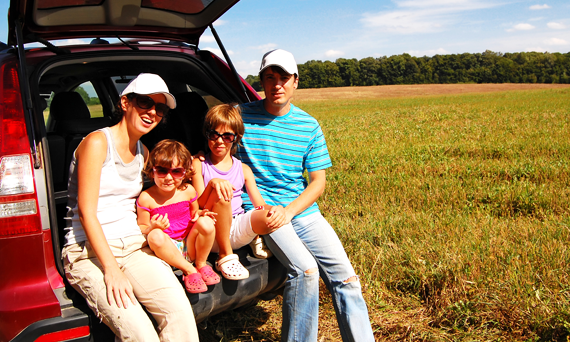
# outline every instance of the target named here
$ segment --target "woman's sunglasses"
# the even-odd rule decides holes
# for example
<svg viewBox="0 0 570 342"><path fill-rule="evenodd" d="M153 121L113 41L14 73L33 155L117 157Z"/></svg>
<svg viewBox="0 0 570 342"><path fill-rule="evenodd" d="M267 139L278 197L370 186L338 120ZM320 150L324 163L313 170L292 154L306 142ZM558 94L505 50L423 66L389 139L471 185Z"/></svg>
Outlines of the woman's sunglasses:
<svg viewBox="0 0 570 342"><path fill-rule="evenodd" d="M154 106L155 107L156 115L160 117L167 115L170 108L165 104L161 103L157 103L150 97L145 95L133 94L129 94L128 98L129 97L132 101L134 98L134 103L140 108L146 110L150 109Z"/></svg>
<svg viewBox="0 0 570 342"><path fill-rule="evenodd" d="M153 169L154 174L160 178L164 178L165 177L169 174L175 179L180 179L184 177L186 173L185 169L181 167L175 168L167 168L159 166L154 166Z"/></svg>
<svg viewBox="0 0 570 342"><path fill-rule="evenodd" d="M221 137L224 143L233 143L236 139L236 134L228 132L224 133L221 134L214 130L209 130L207 136L209 140L211 140L215 141L219 138Z"/></svg>

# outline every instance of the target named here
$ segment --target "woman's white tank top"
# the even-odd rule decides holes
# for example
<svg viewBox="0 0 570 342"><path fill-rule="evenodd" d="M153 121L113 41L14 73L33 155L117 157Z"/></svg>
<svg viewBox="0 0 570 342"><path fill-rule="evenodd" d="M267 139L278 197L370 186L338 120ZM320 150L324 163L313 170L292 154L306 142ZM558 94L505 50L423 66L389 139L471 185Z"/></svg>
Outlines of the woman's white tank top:
<svg viewBox="0 0 570 342"><path fill-rule="evenodd" d="M107 140L107 157L102 167L101 174L97 216L107 240L115 239L142 234L137 222L135 202L141 192L143 183L142 174L144 163L143 147L141 142L137 142L137 154L131 164L138 163L138 173L132 181L125 180L116 169L124 164L115 162L115 158L120 159L116 152L110 129L105 128L101 130L105 135ZM78 216L77 199L77 179L75 151L70 166L70 175L68 187L67 226L66 245L81 242L87 240L85 233Z"/></svg>

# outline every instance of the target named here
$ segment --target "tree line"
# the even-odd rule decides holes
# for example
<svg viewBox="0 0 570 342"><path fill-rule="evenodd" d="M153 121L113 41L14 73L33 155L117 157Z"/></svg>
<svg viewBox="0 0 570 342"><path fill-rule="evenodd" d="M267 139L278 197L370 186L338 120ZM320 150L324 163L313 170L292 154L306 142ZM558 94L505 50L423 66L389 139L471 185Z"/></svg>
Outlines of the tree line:
<svg viewBox="0 0 570 342"><path fill-rule="evenodd" d="M409 84L482 83L570 83L570 52L565 54L559 53L522 52L516 53L501 53L488 50L482 53L470 53L414 57L406 53L399 55L387 56L377 58L369 57L360 60L340 58L333 62L329 61L311 60L298 65L299 73L299 88L320 88L329 87ZM251 84L254 89L261 90L259 79L258 75L248 75L246 81Z"/></svg>

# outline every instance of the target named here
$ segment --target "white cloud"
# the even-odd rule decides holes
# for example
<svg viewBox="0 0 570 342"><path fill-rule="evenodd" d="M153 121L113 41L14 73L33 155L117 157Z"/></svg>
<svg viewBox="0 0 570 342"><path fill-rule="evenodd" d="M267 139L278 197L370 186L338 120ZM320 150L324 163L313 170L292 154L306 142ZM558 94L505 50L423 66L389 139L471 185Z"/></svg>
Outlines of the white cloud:
<svg viewBox="0 0 570 342"><path fill-rule="evenodd" d="M451 53L442 48L438 48L438 49L425 50L419 51L421 50L413 50L406 52L409 54L413 56L421 57L426 56L433 56L438 54L441 55L447 54Z"/></svg>
<svg viewBox="0 0 570 342"><path fill-rule="evenodd" d="M528 52L546 52L546 50L540 47L534 47L532 48L526 48L525 51Z"/></svg>
<svg viewBox="0 0 570 342"><path fill-rule="evenodd" d="M438 6L448 8L460 8L465 10L472 9L486 8L491 4L484 1L472 0L399 0L395 0L396 4L400 7L425 8L432 8Z"/></svg>
<svg viewBox="0 0 570 342"><path fill-rule="evenodd" d="M271 43L266 44L257 46L251 47L252 49L261 51L264 53L276 48L277 48L277 44Z"/></svg>
<svg viewBox="0 0 570 342"><path fill-rule="evenodd" d="M258 75L259 71L260 63L262 63L258 60L253 60L251 61L236 61L235 60L234 65L239 74L244 78L245 78L249 75Z"/></svg>
<svg viewBox="0 0 570 342"><path fill-rule="evenodd" d="M566 26L560 23L553 22L549 22L548 24L547 22L547 26L552 29L565 29L566 27Z"/></svg>
<svg viewBox="0 0 570 342"><path fill-rule="evenodd" d="M228 23L228 21L220 19L216 20L213 24L214 28L218 26L220 26L224 25Z"/></svg>
<svg viewBox="0 0 570 342"><path fill-rule="evenodd" d="M545 44L550 45L567 45L568 43L566 40L557 38L552 38L545 41Z"/></svg>
<svg viewBox="0 0 570 342"><path fill-rule="evenodd" d="M461 20L457 15L463 12L494 7L501 5L495 3L478 0L402 0L398 1L394 1L399 9L392 11L383 11L376 13L364 13L361 21L366 28L375 28L385 32L392 32L404 34L419 33L427 33L439 31L452 24Z"/></svg>
<svg viewBox="0 0 570 342"><path fill-rule="evenodd" d="M338 57L344 55L344 52L336 50L329 50L325 52L325 56L328 57Z"/></svg>
<svg viewBox="0 0 570 342"><path fill-rule="evenodd" d="M512 28L508 29L507 28L507 32L519 31L524 30L531 30L535 28L536 27L532 25L527 23L521 23L513 26Z"/></svg>
<svg viewBox="0 0 570 342"><path fill-rule="evenodd" d="M203 43L211 43L215 42L215 38L214 36L206 35L202 35L200 38L200 42Z"/></svg>
<svg viewBox="0 0 570 342"><path fill-rule="evenodd" d="M550 9L551 7L549 5L545 4L541 5L533 5L529 7L529 9L534 10Z"/></svg>

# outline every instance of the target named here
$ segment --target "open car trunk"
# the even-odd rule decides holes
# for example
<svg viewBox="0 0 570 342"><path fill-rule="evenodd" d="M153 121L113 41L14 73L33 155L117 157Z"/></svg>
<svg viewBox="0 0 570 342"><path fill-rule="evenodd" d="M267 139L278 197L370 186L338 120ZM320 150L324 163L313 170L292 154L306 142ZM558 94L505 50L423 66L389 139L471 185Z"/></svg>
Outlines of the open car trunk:
<svg viewBox="0 0 570 342"><path fill-rule="evenodd" d="M95 130L112 124L110 117L119 98L120 93L132 78L142 72L156 73L162 77L179 103L156 128L141 139L150 150L161 139L175 139L185 144L193 154L204 149L206 142L201 132L203 119L209 107L222 102L244 102L244 96L226 79L230 72L226 65L208 51L198 51L192 47L184 45L174 45L164 42L150 46L131 41L132 45L141 45L138 51L123 45L104 44L95 51L91 48L71 48L73 53L58 55L43 51L28 54L28 72L37 129L37 139L40 143L46 174L47 183L45 188L38 187L38 192L44 192L48 199L49 219L56 267L61 277L65 280L61 251L64 243L68 169L74 150L86 135ZM259 296L273 297L273 293L283 285L286 275L284 267L273 257L268 260L252 258L250 248L246 247L236 251L242 263L250 272L250 278L238 281L223 280L203 294L187 294L198 322L220 312L252 303ZM79 294L64 281L66 287L54 290L60 302L63 315L79 320L89 319L93 336L111 336L110 330L98 321ZM88 106L77 91L79 87L89 90L91 99L101 104ZM25 330L16 340L27 340L36 335L28 335ZM209 260L213 265L217 255L211 253ZM249 88L249 96L256 98L256 94ZM173 270L181 280L182 273L178 270Z"/></svg>

